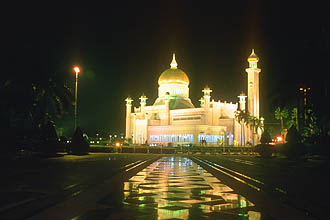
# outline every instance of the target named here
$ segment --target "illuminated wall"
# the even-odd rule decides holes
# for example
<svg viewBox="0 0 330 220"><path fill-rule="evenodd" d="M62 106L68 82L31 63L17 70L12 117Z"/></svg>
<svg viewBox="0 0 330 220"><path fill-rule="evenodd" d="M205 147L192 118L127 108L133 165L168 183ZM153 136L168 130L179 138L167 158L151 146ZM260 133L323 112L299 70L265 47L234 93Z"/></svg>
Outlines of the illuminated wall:
<svg viewBox="0 0 330 220"><path fill-rule="evenodd" d="M224 141L225 141L225 139L224 135L211 135L199 134L198 137L198 142L202 142L200 141L204 140L208 143L216 143L219 141L217 140Z"/></svg>
<svg viewBox="0 0 330 220"><path fill-rule="evenodd" d="M174 84L168 84L166 85L160 85L158 90L159 94L158 93L159 98L164 98L167 92L168 92L170 96L176 96L189 97L189 90L188 85Z"/></svg>
<svg viewBox="0 0 330 220"><path fill-rule="evenodd" d="M149 142L152 143L157 143L155 142L161 143L172 142L170 143L178 142L193 143L194 141L194 135L192 134L172 134L168 135L150 135Z"/></svg>

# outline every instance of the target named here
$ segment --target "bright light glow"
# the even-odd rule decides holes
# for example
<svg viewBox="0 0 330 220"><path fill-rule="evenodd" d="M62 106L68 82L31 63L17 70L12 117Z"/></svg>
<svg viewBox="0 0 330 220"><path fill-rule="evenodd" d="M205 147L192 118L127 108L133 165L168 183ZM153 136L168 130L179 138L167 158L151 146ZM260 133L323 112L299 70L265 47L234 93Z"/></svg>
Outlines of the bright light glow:
<svg viewBox="0 0 330 220"><path fill-rule="evenodd" d="M282 143L283 141L283 137L281 136L277 136L276 139L277 144L278 143Z"/></svg>
<svg viewBox="0 0 330 220"><path fill-rule="evenodd" d="M72 69L74 70L76 74L80 73L80 68L77 66L76 66Z"/></svg>
<svg viewBox="0 0 330 220"><path fill-rule="evenodd" d="M121 146L120 142L116 142L115 145L116 148L119 148Z"/></svg>
<svg viewBox="0 0 330 220"><path fill-rule="evenodd" d="M177 63L175 59L175 53L173 53L173 56L171 64L170 63L171 69L177 69Z"/></svg>

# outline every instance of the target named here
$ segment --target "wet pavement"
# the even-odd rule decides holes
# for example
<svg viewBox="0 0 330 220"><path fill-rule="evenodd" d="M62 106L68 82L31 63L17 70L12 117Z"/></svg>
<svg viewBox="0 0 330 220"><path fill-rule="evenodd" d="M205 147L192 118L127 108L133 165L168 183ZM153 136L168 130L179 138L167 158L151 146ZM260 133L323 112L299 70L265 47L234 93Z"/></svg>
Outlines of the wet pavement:
<svg viewBox="0 0 330 220"><path fill-rule="evenodd" d="M167 156L158 160L139 172L121 185L122 188L115 193L110 194L97 201L98 207L90 210L79 216L73 219L168 219L244 219L255 220L264 219L261 212L251 201L235 192L232 188L224 184L210 173L188 158L184 157Z"/></svg>

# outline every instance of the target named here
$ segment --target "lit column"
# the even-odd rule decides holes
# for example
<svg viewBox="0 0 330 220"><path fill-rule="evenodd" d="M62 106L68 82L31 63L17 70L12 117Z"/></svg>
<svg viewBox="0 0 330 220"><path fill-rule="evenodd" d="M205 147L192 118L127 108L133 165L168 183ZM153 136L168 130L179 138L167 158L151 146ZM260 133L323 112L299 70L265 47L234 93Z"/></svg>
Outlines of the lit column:
<svg viewBox="0 0 330 220"><path fill-rule="evenodd" d="M126 139L131 138L131 132L132 134L131 127L131 112L132 102L133 100L129 97L125 99L126 103L126 132L125 137Z"/></svg>
<svg viewBox="0 0 330 220"><path fill-rule="evenodd" d="M132 140L133 138L133 143L136 144L137 142L137 140L138 136L137 138L136 125L136 113L134 113L133 116L133 136Z"/></svg>
<svg viewBox="0 0 330 220"><path fill-rule="evenodd" d="M148 98L146 96L142 95L139 99L140 99L141 111L142 112L144 112L144 107L146 106L146 102Z"/></svg>
<svg viewBox="0 0 330 220"><path fill-rule="evenodd" d="M247 96L242 92L238 97L239 99L239 108L241 111L245 111L246 99Z"/></svg>
<svg viewBox="0 0 330 220"><path fill-rule="evenodd" d="M78 83L78 76L80 72L80 68L77 66L76 65L73 69L75 73L75 99L74 120L74 131L76 130L77 126L77 99L78 95L77 97L78 93L77 95Z"/></svg>
<svg viewBox="0 0 330 220"><path fill-rule="evenodd" d="M148 136L148 113L145 113L145 126L144 139L144 143L142 144L149 143Z"/></svg>
<svg viewBox="0 0 330 220"><path fill-rule="evenodd" d="M167 125L170 125L170 105L169 107L170 103L170 98L169 93L166 93L165 96L165 108L167 121Z"/></svg>
<svg viewBox="0 0 330 220"><path fill-rule="evenodd" d="M209 114L210 100L210 96L211 98L210 94L212 91L207 85L202 91L204 94L204 101L205 117L205 123L208 124L209 124Z"/></svg>
<svg viewBox="0 0 330 220"><path fill-rule="evenodd" d="M303 102L302 105L298 105L298 113L299 117L297 117L301 120L298 120L298 127L301 128L305 126L306 125L307 113L307 106L308 104L307 95L308 97L307 93L310 92L310 88L305 88L301 87L300 89L299 87L299 92L301 93Z"/></svg>
<svg viewBox="0 0 330 220"><path fill-rule="evenodd" d="M241 138L240 142L242 146L245 146L246 144L246 128L245 123L243 118L241 122L240 121L241 129ZM241 112L245 112L246 104L246 97L247 97L243 92L238 96L239 100L239 108Z"/></svg>
<svg viewBox="0 0 330 220"><path fill-rule="evenodd" d="M203 107L204 107L204 101L205 101L203 97L201 98L200 98L199 102L200 100L200 106Z"/></svg>
<svg viewBox="0 0 330 220"><path fill-rule="evenodd" d="M259 60L258 56L255 53L253 48L251 54L248 58L249 66L250 67L245 70L248 74L248 112L253 116L259 118L259 74L261 71L261 69L257 68L257 64Z"/></svg>

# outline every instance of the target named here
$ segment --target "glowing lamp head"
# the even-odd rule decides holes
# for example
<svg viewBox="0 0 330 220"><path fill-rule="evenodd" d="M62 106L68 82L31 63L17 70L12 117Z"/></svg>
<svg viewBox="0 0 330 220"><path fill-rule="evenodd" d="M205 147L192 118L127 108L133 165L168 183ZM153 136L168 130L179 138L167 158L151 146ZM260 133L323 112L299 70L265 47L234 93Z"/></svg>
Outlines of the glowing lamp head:
<svg viewBox="0 0 330 220"><path fill-rule="evenodd" d="M116 142L115 145L116 148L120 148L121 145L120 142Z"/></svg>
<svg viewBox="0 0 330 220"><path fill-rule="evenodd" d="M80 73L80 68L77 66L76 65L73 69L76 74Z"/></svg>

